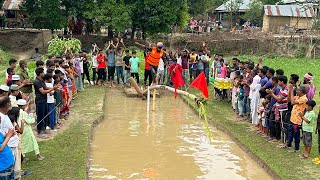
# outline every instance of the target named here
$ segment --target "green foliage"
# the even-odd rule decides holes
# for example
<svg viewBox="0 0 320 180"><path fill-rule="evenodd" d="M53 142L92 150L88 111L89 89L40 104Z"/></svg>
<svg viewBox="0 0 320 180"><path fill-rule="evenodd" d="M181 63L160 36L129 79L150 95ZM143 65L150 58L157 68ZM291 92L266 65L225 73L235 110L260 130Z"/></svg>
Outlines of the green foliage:
<svg viewBox="0 0 320 180"><path fill-rule="evenodd" d="M123 1L111 0L87 0L84 15L86 18L93 19L97 19L98 21L103 23L104 25L109 27L109 29L113 29L117 31L123 31L128 28L132 26L131 25L130 8L129 10L126 5Z"/></svg>
<svg viewBox="0 0 320 180"><path fill-rule="evenodd" d="M9 64L8 65L8 61L12 58L13 58L15 57L11 54L7 52L0 48L0 70L1 68L0 73L0 83L4 83L5 81L5 72Z"/></svg>
<svg viewBox="0 0 320 180"><path fill-rule="evenodd" d="M305 58L306 57L306 53L307 47L305 45L301 44L297 50L295 56L295 57L300 58Z"/></svg>
<svg viewBox="0 0 320 180"><path fill-rule="evenodd" d="M48 54L60 55L65 51L66 47L71 48L69 49L73 52L79 52L81 49L81 44L80 40L79 40L75 38L69 38L71 39L64 38L60 39L62 38L55 37L55 38L48 42Z"/></svg>
<svg viewBox="0 0 320 180"><path fill-rule="evenodd" d="M251 21L256 20L257 24L258 22L259 27L261 27L263 18L263 5L261 1L259 0L252 0L249 7L250 9L241 17L244 19L249 19Z"/></svg>
<svg viewBox="0 0 320 180"><path fill-rule="evenodd" d="M27 13L29 19L33 26L33 27L41 29L51 29L49 30L59 29L63 27L66 22L66 18L63 16L63 12L61 8L61 5L60 0L28 0L22 5L22 9Z"/></svg>
<svg viewBox="0 0 320 180"><path fill-rule="evenodd" d="M158 33L165 33L170 32L171 28L174 26L184 27L187 23L189 19L189 14L188 12L189 8L186 0L157 1L145 0L146 1L140 0L136 1L126 0L127 6L131 8L131 16L133 28L140 28L145 32L152 35Z"/></svg>
<svg viewBox="0 0 320 180"><path fill-rule="evenodd" d="M82 16L85 9L85 7L83 5L85 1L86 0L61 0L61 4L63 8L64 6L65 11L65 15L68 16Z"/></svg>
<svg viewBox="0 0 320 180"><path fill-rule="evenodd" d="M186 0L185 1L182 5L181 8L180 13L177 14L177 26L180 27L184 27L188 25L188 22L190 18L190 14L188 13L189 7Z"/></svg>
<svg viewBox="0 0 320 180"><path fill-rule="evenodd" d="M202 15L206 15L208 9L212 0L188 0L188 6L191 7L189 11L189 13L193 16Z"/></svg>
<svg viewBox="0 0 320 180"><path fill-rule="evenodd" d="M262 0L262 3L266 5L275 5L276 3L281 4L282 4L283 1L281 0Z"/></svg>

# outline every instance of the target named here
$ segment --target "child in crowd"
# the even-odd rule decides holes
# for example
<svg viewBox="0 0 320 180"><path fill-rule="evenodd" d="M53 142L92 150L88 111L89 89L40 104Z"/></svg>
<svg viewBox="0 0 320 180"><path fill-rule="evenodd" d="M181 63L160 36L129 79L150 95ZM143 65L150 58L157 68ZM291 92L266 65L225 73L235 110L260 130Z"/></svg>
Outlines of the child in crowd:
<svg viewBox="0 0 320 180"><path fill-rule="evenodd" d="M39 161L43 160L44 158L40 153L38 144L34 134L32 130L32 124L35 123L35 119L32 114L26 114L28 113L24 110L27 108L26 105L26 101L22 99L19 99L17 103L20 109L19 110L18 124L20 127L24 126L22 137L22 142L21 147L22 151L22 155L24 158L25 159L26 154L30 152L35 151L36 156Z"/></svg>
<svg viewBox="0 0 320 180"><path fill-rule="evenodd" d="M232 107L235 112L238 113L237 100L237 93L238 85L240 77L240 73L239 71L235 71L234 73L234 77L231 80L233 86L232 89L232 96L231 94L232 100Z"/></svg>
<svg viewBox="0 0 320 180"><path fill-rule="evenodd" d="M132 54L133 58L132 56L129 61L130 62L131 72L131 77L136 78L137 83L139 84L139 74L140 64L140 60L137 56L137 55L136 51L133 51Z"/></svg>
<svg viewBox="0 0 320 180"><path fill-rule="evenodd" d="M9 68L7 69L12 68L10 69L15 69L16 67L16 65L18 61L16 59L12 58L9 60ZM8 78L9 74L7 72L7 70L5 76L6 74L6 78Z"/></svg>
<svg viewBox="0 0 320 180"><path fill-rule="evenodd" d="M128 85L128 80L130 76L130 63L131 55L130 57L130 52L127 48L127 50L125 50L125 56L123 58L124 64L125 62L124 67L125 65L124 72L124 76L125 84Z"/></svg>
<svg viewBox="0 0 320 180"><path fill-rule="evenodd" d="M312 143L313 124L314 124L316 116L314 110L313 110L316 105L316 102L312 100L306 103L307 105L306 112L303 116L303 113L299 113L299 115L302 119L303 120L302 124L303 138L303 142L305 150L304 154L302 154L301 153L300 158L308 158L310 155Z"/></svg>
<svg viewBox="0 0 320 180"><path fill-rule="evenodd" d="M13 84L12 80L12 76L15 75L15 70L13 68L9 68L7 69L8 79L7 77L6 82L7 86L11 86Z"/></svg>
<svg viewBox="0 0 320 180"><path fill-rule="evenodd" d="M10 90L11 90L11 94L9 96L11 103L12 107L18 107L17 102L17 97L19 93L19 86L17 85L11 85Z"/></svg>
<svg viewBox="0 0 320 180"><path fill-rule="evenodd" d="M19 109L18 107L14 107L9 110L8 109L7 115L1 116L1 120L3 118L2 130L4 130L15 129L16 133L16 135L10 139L9 144L9 146L14 156L15 161L14 166L14 179L18 179L23 175L21 171L21 150L20 146L21 140L21 135L19 135L23 133L24 128L23 123L24 125L24 120L21 122L23 122L21 127L19 127L17 123L17 119L19 115ZM6 132L1 132L4 133Z"/></svg>
<svg viewBox="0 0 320 180"><path fill-rule="evenodd" d="M61 114L63 118L66 118L67 113L68 115L69 109L69 102L70 96L69 89L69 85L67 80L63 80L63 87L61 91L62 93L62 99Z"/></svg>
<svg viewBox="0 0 320 180"><path fill-rule="evenodd" d="M15 179L14 178L14 166L13 168L14 162L14 157L11 150L8 145L8 143L11 137L15 135L15 131L14 129L10 129L5 135L1 133L0 134L0 158L0 179L9 180ZM0 122L1 124L1 120L0 118Z"/></svg>
<svg viewBox="0 0 320 180"><path fill-rule="evenodd" d="M244 118L245 113L244 112L244 84L242 84L243 78L243 77L244 76L240 75L239 83L238 84L237 97L237 101L239 113L239 117Z"/></svg>
<svg viewBox="0 0 320 180"><path fill-rule="evenodd" d="M47 112L49 113L48 118L49 122L49 126L52 132L53 131L58 131L55 129L56 123L55 116L55 112L54 107L55 109L54 100L54 91L51 91L51 92L47 94L47 108L48 106ZM44 76L44 80L47 88L53 88L52 78L52 74L45 74Z"/></svg>
<svg viewBox="0 0 320 180"><path fill-rule="evenodd" d="M260 97L258 107L258 129L260 133L264 133L264 124L266 124L262 121L265 121L265 114L266 102L266 98L267 94L266 90L262 89L259 91Z"/></svg>
<svg viewBox="0 0 320 180"><path fill-rule="evenodd" d="M62 104L62 90L60 89L58 89L54 91L54 97L56 110L55 113L56 116L55 116L57 124L56 128L59 129L60 129L61 125L62 125L61 123L60 116L60 112ZM61 85L61 78L63 78L63 75L59 74L57 74L53 76L54 81L54 85Z"/></svg>

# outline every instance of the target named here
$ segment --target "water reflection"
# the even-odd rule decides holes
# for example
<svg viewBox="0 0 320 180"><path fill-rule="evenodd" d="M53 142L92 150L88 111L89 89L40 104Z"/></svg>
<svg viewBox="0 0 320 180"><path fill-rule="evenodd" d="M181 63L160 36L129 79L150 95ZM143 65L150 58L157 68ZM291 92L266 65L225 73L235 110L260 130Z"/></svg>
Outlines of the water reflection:
<svg viewBox="0 0 320 180"><path fill-rule="evenodd" d="M146 101L126 98L118 92L112 90L112 96L107 97L105 109L105 120L95 129L94 138L92 145L92 158L91 156L89 175L91 179L203 179L271 179L266 172L251 159L233 142L224 134L211 127L212 137L211 144L205 134L203 121L199 119L197 115L178 98L175 102L172 97L161 97L161 99L157 99L156 111L150 111L149 118L146 115Z"/></svg>

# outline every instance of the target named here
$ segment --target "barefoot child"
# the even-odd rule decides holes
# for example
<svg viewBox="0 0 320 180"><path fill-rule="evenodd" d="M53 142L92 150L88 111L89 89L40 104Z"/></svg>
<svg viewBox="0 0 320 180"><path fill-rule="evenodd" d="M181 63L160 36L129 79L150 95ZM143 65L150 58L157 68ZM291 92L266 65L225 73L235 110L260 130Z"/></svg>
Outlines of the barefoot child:
<svg viewBox="0 0 320 180"><path fill-rule="evenodd" d="M303 116L303 113L299 113L299 115L302 119L303 120L302 124L303 136L303 141L305 150L304 154L302 154L301 153L300 158L307 158L311 155L310 154L312 143L313 124L314 124L316 116L314 110L313 110L316 105L316 102L312 100L310 101L308 101L307 104L306 112Z"/></svg>
<svg viewBox="0 0 320 180"><path fill-rule="evenodd" d="M133 58L132 56L129 61L131 69L131 77L136 78L137 83L139 84L139 74L140 64L140 60L137 56L137 55L136 51L133 51L132 54Z"/></svg>
<svg viewBox="0 0 320 180"><path fill-rule="evenodd" d="M266 101L265 99L267 95L267 94L266 90L262 89L259 92L260 96L258 108L258 120L259 118L258 127L258 131L261 133L265 132L264 131L263 125L264 125L263 121L265 121L265 101Z"/></svg>
<svg viewBox="0 0 320 180"><path fill-rule="evenodd" d="M26 108L27 110L26 102L27 101L23 99L19 99L17 103L19 108L20 108L19 112L18 123L18 124L21 128L24 124L24 130L22 136L22 155L24 158L26 154L30 152L35 151L36 157L37 155L37 160L41 161L42 160L45 158L40 155L39 147L36 139L34 134L32 130L32 124L35 123L35 119L32 114L27 114L25 110Z"/></svg>

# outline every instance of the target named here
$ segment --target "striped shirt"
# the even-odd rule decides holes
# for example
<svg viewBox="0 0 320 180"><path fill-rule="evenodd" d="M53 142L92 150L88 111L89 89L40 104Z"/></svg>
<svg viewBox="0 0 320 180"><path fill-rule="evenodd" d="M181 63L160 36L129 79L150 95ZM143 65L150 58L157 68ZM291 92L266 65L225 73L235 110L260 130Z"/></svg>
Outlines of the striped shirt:
<svg viewBox="0 0 320 180"><path fill-rule="evenodd" d="M281 87L279 92L278 95L279 96L282 98L284 99L280 102L276 102L279 104L287 103L288 92L288 88L286 85L285 88L283 88Z"/></svg>

